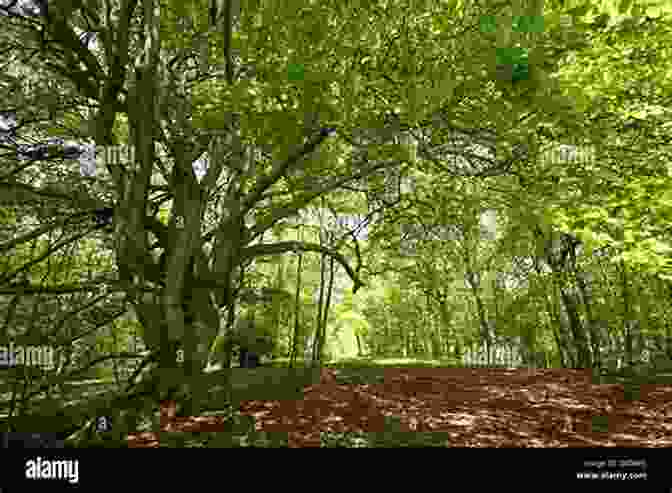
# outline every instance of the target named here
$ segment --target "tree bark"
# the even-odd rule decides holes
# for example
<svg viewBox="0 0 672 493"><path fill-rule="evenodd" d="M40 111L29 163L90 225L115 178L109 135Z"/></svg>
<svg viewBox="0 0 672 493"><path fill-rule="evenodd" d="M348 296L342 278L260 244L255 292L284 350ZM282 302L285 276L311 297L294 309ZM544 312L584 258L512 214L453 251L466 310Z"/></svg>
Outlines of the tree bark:
<svg viewBox="0 0 672 493"><path fill-rule="evenodd" d="M291 344L290 363L290 368L293 368L296 360L298 348L298 342L300 334L300 326L301 322L300 318L301 308L300 300L301 284L302 267L303 253L300 253L298 256L296 277L297 275L294 309L294 330Z"/></svg>

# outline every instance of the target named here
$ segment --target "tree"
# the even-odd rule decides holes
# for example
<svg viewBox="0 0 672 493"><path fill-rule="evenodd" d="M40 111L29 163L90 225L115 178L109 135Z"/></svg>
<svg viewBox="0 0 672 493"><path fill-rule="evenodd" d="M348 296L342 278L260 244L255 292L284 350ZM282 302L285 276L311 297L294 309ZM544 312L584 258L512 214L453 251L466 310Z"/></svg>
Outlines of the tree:
<svg viewBox="0 0 672 493"><path fill-rule="evenodd" d="M647 179L644 172L626 186L626 173L610 164L570 166L538 159L545 147L573 139L619 161L631 157L648 170L659 170L646 148L657 142L655 158L663 160L668 149L661 116L635 154L627 154L627 145L607 146L619 117L600 124L612 109L598 94L613 95L618 85L596 82L614 29L597 29L573 9L576 27L567 31L558 19L565 9L552 7L547 31L522 36L529 45L530 83L508 87L495 83L492 71L500 41L478 30L480 15L500 12L498 5L485 9L455 2L411 8L411 3L374 2L367 10L338 1L271 7L254 1L237 10L233 1L225 0L212 16L209 1L111 0L104 5L88 1L53 7L44 17L3 17L10 63L54 80L60 91L13 91L18 127L80 139L89 137L100 150L126 145L134 151L128 163L105 162L111 180L88 179L44 166L60 158L52 151L26 163L7 157L12 170L0 180L3 195L13 205L40 201L34 214L45 220L67 210L67 217L3 243L3 251L14 249L88 211L113 209L113 230L102 244L114 252L115 267L105 279L138 314L145 343L152 351L150 376L162 386L185 383L191 393L219 330L223 311L231 328L256 261L264 257L315 252L342 266L357 291L366 280L349 260L360 257L356 241L346 254L343 241L332 247L303 240L266 240L267 233L283 226L318 199L328 197L376 220L388 237L403 210L432 211L431 197L400 190L405 176L454 194L449 209L473 196L473 189L457 186L471 180L483 185L504 186L525 201L536 221L552 223L537 240L540 248L560 230L596 247L604 238L580 226L598 221L623 229L622 246L634 243L635 218L645 215L635 199L652 192L654 209L666 218L668 179ZM581 364L589 360L578 301L589 298L570 295L565 279L558 348L573 344L583 352ZM370 335L381 329L387 341L407 350L424 337L395 326L391 317L369 311ZM435 296L444 330L467 319L461 305L434 281L422 287ZM610 222L599 207L585 213L576 197L606 198L594 188L607 182L628 190L607 197L610 211L626 209L629 217ZM71 230L72 236L2 274L2 284L16 281L24 271L80 238ZM657 236L644 250L630 247L628 261L645 256L667 240L664 219L645 228ZM480 300L476 307L481 333L489 335L489 318L503 307ZM80 39L79 31L97 32L98 51ZM295 335L300 331L300 282L297 278ZM571 57L600 60L585 73ZM323 344L326 309L319 315L317 345ZM426 240L407 231L409 252ZM5 76L7 89L16 89L19 75ZM662 95L649 115L664 114ZM446 227L447 217L431 217L437 227ZM394 313L409 325L411 310ZM662 273L661 255L648 266ZM400 293L388 289L389 299L401 304ZM369 338L376 350L386 349L375 336ZM35 286L10 286L21 295ZM394 259L395 267L408 267L409 259ZM194 162L205 163L203 175L194 171ZM644 69L636 74L642 85L648 75ZM176 360L181 347L186 361L178 366ZM666 73L656 72L656 80L664 84ZM66 94L67 101L54 100L53 94ZM593 40L598 42L594 54L588 47ZM53 290L69 287L53 281ZM162 397L176 390L160 388ZM476 281L477 268L466 273Z"/></svg>

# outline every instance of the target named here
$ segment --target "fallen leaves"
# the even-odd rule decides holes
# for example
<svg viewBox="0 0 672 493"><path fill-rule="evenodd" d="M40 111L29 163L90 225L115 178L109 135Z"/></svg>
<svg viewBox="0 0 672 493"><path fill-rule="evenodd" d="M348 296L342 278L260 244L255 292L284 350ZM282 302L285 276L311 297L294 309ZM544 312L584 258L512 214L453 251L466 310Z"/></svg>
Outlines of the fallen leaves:
<svg viewBox="0 0 672 493"><path fill-rule="evenodd" d="M672 386L641 384L638 400L629 402L622 385L599 385L594 383L590 371L562 370L450 369L382 369L383 378L372 384L341 384L336 370L322 369L320 384L304 387L302 399L290 400L246 401L241 404L240 412L254 421L256 431L285 435L289 447L318 447L325 442L325 437L353 433L364 444L367 438L385 436L394 431L395 440L417 438L422 432L446 438L442 446L512 447L672 447ZM175 418L173 402L162 405L162 428L185 432L224 431L226 427L223 416ZM151 436L129 435L129 446L148 447L158 446L158 435Z"/></svg>

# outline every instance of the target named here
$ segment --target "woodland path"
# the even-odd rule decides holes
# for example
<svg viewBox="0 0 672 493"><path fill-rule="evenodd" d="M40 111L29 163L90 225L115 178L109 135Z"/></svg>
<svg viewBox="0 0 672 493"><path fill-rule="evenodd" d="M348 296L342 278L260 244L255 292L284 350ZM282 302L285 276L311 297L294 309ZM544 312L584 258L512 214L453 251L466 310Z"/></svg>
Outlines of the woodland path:
<svg viewBox="0 0 672 493"><path fill-rule="evenodd" d="M256 431L285 438L288 447L320 447L330 436L333 446L388 446L500 447L672 447L672 386L648 383L638 385L633 389L627 384L597 383L589 370L544 369L386 368L376 370L364 379L340 369L322 369L320 383L303 387L303 399L287 400L254 400L241 403L240 413L254 423ZM228 430L226 418L219 416L187 417L171 417L171 403L163 403L161 433L137 433L128 436L129 447L162 447L166 437L190 437L201 446L205 436L214 436ZM338 438L350 437L350 442L333 442ZM184 438L182 444L187 444L192 440Z"/></svg>

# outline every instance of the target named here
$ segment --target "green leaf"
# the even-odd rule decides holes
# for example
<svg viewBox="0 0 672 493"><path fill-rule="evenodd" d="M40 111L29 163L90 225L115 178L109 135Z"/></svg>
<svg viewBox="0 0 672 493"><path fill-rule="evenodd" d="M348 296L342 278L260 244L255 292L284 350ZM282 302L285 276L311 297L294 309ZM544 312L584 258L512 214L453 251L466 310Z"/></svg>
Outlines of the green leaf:
<svg viewBox="0 0 672 493"><path fill-rule="evenodd" d="M632 9L631 15L633 18L637 18L641 16L644 12L644 8L641 4L636 4Z"/></svg>
<svg viewBox="0 0 672 493"><path fill-rule="evenodd" d="M584 4L576 7L568 11L568 14L574 17L584 17L593 7L593 5L589 2L588 2Z"/></svg>
<svg viewBox="0 0 672 493"><path fill-rule="evenodd" d="M623 14L627 12L632 3L632 0L621 0L618 6L618 10L619 14Z"/></svg>
<svg viewBox="0 0 672 493"><path fill-rule="evenodd" d="M491 16L481 16L480 21L480 26L481 32L486 33L493 33L497 31L496 21L495 17L490 15Z"/></svg>
<svg viewBox="0 0 672 493"><path fill-rule="evenodd" d="M297 64L290 64L288 68L288 80L293 81L299 81L304 80L304 69L303 65Z"/></svg>
<svg viewBox="0 0 672 493"><path fill-rule="evenodd" d="M543 17L539 16L514 16L512 24L512 30L515 32L519 32L523 33L530 32L543 32L544 24Z"/></svg>

